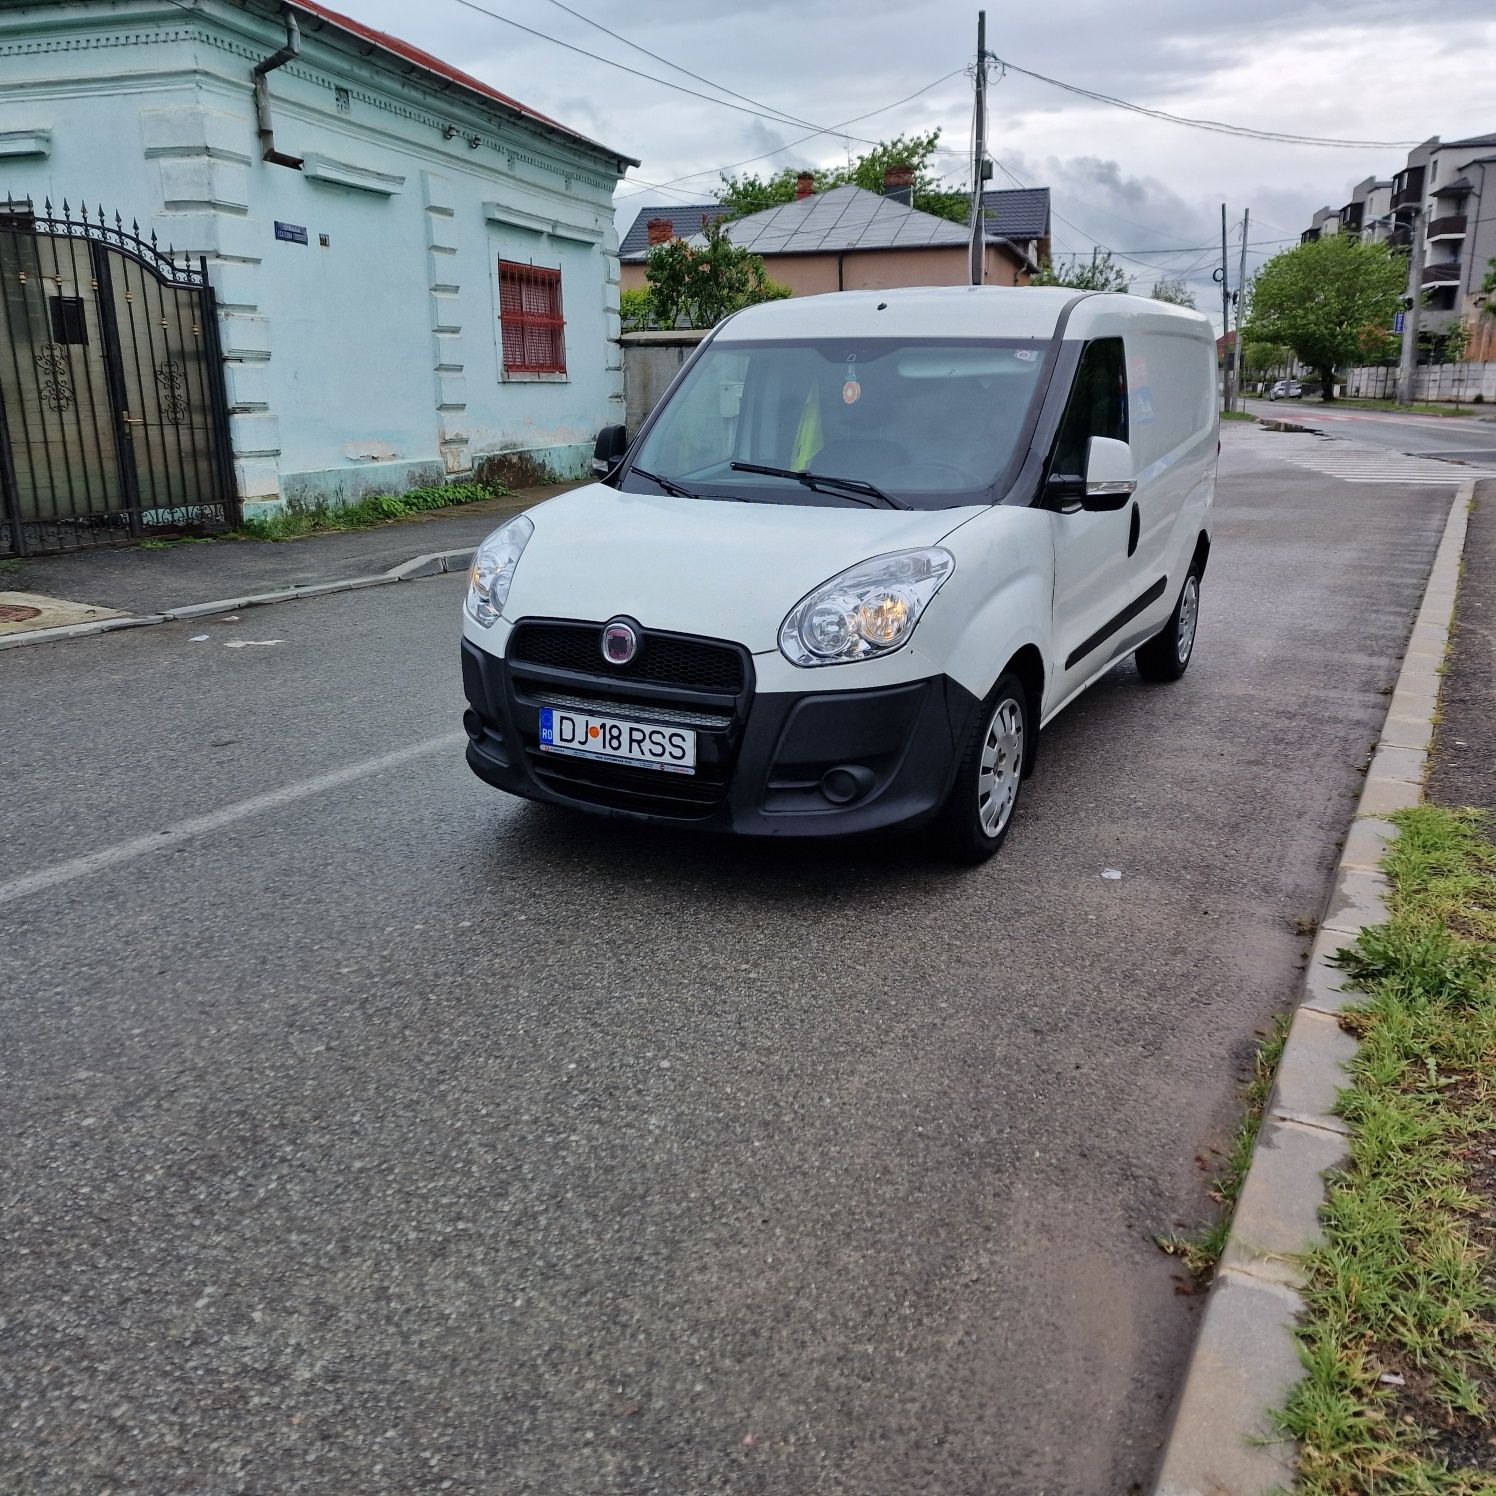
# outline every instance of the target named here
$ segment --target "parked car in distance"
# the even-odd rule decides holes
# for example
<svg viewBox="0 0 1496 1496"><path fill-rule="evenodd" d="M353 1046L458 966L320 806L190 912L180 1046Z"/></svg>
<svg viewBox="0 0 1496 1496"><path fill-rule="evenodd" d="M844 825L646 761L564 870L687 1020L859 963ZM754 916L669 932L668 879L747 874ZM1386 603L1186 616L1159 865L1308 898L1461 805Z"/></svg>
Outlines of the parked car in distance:
<svg viewBox="0 0 1496 1496"><path fill-rule="evenodd" d="M1151 682L1179 679L1191 660L1209 546L1218 442L1212 328L1202 315L1150 299L1056 288L949 287L834 294L755 306L725 320L699 347L631 443L617 426L597 438L598 482L550 500L500 528L476 551L465 601L462 651L469 764L486 782L518 795L615 816L753 835L819 837L893 826L928 827L956 858L979 862L1002 844L1037 753L1040 728L1126 655Z"/></svg>
<svg viewBox="0 0 1496 1496"><path fill-rule="evenodd" d="M1303 398L1304 388L1300 382L1290 379L1283 379L1274 383L1268 391L1268 400L1276 400L1286 398Z"/></svg>

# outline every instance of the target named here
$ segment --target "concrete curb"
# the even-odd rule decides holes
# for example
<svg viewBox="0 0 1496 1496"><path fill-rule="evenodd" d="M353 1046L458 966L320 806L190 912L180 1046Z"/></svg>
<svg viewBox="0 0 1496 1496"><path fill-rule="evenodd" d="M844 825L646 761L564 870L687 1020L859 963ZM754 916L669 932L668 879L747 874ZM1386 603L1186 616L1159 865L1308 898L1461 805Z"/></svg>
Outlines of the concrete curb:
<svg viewBox="0 0 1496 1496"><path fill-rule="evenodd" d="M118 617L0 637L0 651L35 644L63 641L120 630L242 611L251 608L430 577L467 569L475 548L469 547L417 556L385 572L351 579L309 584L179 607L152 614Z"/></svg>
<svg viewBox="0 0 1496 1496"><path fill-rule="evenodd" d="M1318 1215L1325 1196L1323 1173L1344 1161L1347 1129L1331 1112L1357 1042L1340 1028L1339 1014L1359 998L1343 991L1333 954L1353 942L1363 927L1385 922L1387 882L1378 863L1395 830L1386 815L1420 802L1440 684L1439 670L1449 638L1470 505L1477 482L1460 484L1452 504L1374 756L1341 855L1248 1170L1216 1273L1154 1487L1154 1496L1258 1496L1294 1485L1294 1448L1271 1421L1302 1374L1294 1331L1303 1308L1300 1254L1322 1240Z"/></svg>

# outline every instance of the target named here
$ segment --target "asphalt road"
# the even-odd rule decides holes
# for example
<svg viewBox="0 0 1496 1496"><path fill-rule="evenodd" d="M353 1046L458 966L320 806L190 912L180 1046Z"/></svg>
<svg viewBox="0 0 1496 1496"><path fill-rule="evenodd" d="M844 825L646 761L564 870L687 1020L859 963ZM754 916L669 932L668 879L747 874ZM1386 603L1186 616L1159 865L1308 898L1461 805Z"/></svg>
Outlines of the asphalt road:
<svg viewBox="0 0 1496 1496"><path fill-rule="evenodd" d="M510 801L472 779L460 758L456 579L377 590L0 655L6 762L0 813L0 1047L8 1147L1 1168L0 1490L21 1493L501 1493L505 1496L796 1496L800 1493L1099 1496L1142 1489L1155 1464L1199 1309L1151 1238L1207 1211L1200 1156L1228 1139L1254 1033L1291 1000L1303 946L1293 921L1315 917L1449 502L1449 490L1348 485L1233 450L1230 431L1195 665L1179 685L1149 687L1123 665L1050 728L1004 854L975 873L945 869L904 838L851 847L747 846L628 828Z"/></svg>
<svg viewBox="0 0 1496 1496"><path fill-rule="evenodd" d="M1455 417L1348 408L1311 398L1271 402L1260 398L1245 401L1245 408L1258 417L1293 420L1334 436L1406 453L1489 464L1496 456L1496 424L1473 416Z"/></svg>

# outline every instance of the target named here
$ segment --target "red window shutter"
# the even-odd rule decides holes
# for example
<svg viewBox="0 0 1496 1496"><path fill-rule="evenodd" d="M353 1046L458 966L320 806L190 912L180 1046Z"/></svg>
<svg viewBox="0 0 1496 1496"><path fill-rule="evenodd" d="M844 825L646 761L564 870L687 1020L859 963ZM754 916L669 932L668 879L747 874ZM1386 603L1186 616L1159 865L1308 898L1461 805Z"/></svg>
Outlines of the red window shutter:
<svg viewBox="0 0 1496 1496"><path fill-rule="evenodd" d="M565 343L560 270L499 260L500 315L503 369L507 373L565 373Z"/></svg>

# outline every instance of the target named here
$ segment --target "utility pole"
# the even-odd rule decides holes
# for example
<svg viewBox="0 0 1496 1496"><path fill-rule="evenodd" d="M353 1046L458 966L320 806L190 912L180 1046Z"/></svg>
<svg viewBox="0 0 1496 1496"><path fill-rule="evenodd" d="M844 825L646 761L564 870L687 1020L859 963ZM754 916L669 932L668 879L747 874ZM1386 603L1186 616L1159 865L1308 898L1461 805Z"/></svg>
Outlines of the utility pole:
<svg viewBox="0 0 1496 1496"><path fill-rule="evenodd" d="M1220 277L1223 321L1222 326L1222 393L1223 411L1230 412L1233 408L1232 376L1229 341L1230 317L1230 300L1227 231L1227 206L1221 203L1221 265L1218 273Z"/></svg>
<svg viewBox="0 0 1496 1496"><path fill-rule="evenodd" d="M1407 309L1405 313L1396 389L1396 405L1411 406L1414 396L1418 337L1425 249L1420 206L1414 205L1410 211L1411 250Z"/></svg>
<svg viewBox="0 0 1496 1496"><path fill-rule="evenodd" d="M982 208L984 182L986 119L985 103L986 91L986 15L984 10L978 12L977 47L975 85L975 119L970 251L970 284L977 285L983 284L985 264L985 235Z"/></svg>
<svg viewBox="0 0 1496 1496"><path fill-rule="evenodd" d="M1245 209L1238 281L1236 297L1236 335L1233 351L1234 384L1235 400L1238 407L1241 402L1243 360L1242 335L1246 298L1246 271L1249 222L1249 209Z"/></svg>

